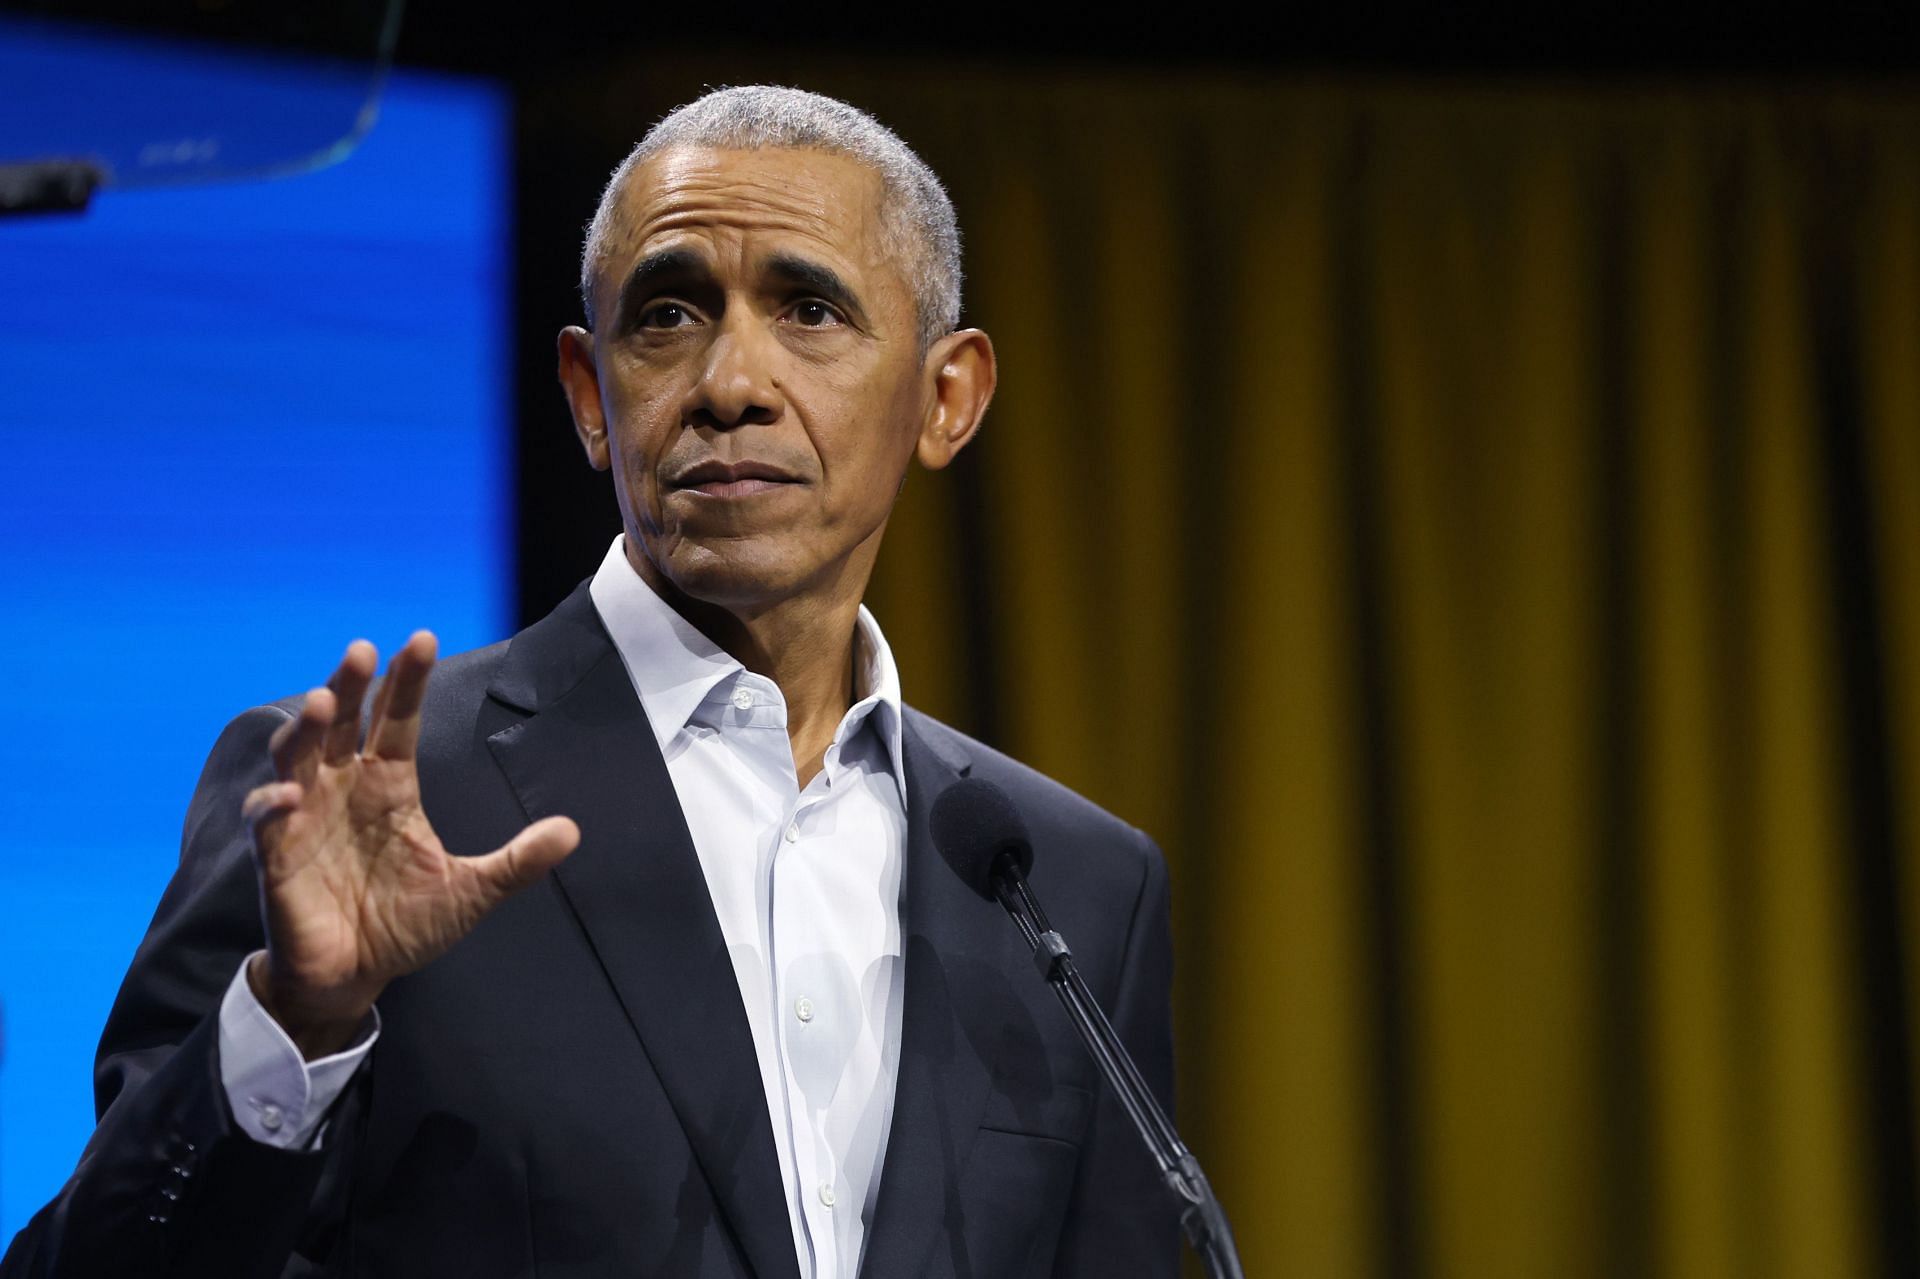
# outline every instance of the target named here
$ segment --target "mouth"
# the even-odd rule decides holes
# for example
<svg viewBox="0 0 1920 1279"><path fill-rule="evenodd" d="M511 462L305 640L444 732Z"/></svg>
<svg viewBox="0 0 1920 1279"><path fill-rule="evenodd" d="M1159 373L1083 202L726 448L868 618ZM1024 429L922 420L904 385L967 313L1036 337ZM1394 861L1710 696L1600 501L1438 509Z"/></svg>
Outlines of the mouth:
<svg viewBox="0 0 1920 1279"><path fill-rule="evenodd" d="M773 491L800 483L799 478L773 465L752 461L728 463L710 460L696 464L669 478L668 487L673 490L688 492L715 499L737 499Z"/></svg>

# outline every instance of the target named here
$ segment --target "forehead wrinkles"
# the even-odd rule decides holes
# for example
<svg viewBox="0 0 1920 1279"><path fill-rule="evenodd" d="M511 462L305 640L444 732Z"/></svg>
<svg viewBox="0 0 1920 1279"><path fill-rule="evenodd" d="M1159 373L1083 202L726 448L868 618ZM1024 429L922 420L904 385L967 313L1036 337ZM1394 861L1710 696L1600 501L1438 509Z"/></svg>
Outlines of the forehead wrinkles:
<svg viewBox="0 0 1920 1279"><path fill-rule="evenodd" d="M618 273L643 253L662 246L659 241L683 239L679 232L725 231L730 245L743 245L746 233L765 232L802 239L827 251L841 262L872 273L889 262L881 219L879 177L862 165L828 153L784 150L721 152L698 150L668 152L636 168L623 194L617 250L610 263Z"/></svg>

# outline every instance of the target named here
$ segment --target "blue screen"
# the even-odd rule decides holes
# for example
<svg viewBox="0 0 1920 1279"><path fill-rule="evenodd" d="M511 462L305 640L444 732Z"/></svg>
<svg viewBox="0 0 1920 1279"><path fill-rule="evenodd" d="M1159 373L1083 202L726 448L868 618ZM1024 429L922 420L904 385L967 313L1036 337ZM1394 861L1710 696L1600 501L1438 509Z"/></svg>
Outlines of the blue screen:
<svg viewBox="0 0 1920 1279"><path fill-rule="evenodd" d="M510 630L513 544L507 343L508 109L501 91L473 81L400 72L389 81L377 126L343 163L305 176L186 189L104 193L83 217L0 218L0 669L6 679L0 761L0 1249L68 1176L92 1127L91 1057L111 1000L177 858L181 818L208 747L233 714L323 681L349 639L366 635L388 653L415 627L435 629L445 653L494 641ZM177 78L176 49L100 40L119 77ZM32 57L32 28L0 29L8 58ZM275 82L298 94L300 66L274 60ZM337 77L315 70L315 92L338 94Z"/></svg>

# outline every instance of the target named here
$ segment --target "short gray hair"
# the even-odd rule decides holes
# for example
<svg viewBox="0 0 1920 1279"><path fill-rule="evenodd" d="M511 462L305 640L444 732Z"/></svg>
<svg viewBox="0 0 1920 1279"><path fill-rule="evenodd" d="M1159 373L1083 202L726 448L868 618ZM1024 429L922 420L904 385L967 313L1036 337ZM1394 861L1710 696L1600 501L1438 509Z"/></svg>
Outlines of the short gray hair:
<svg viewBox="0 0 1920 1279"><path fill-rule="evenodd" d="M875 172L883 185L881 214L889 251L903 259L915 299L921 348L958 328L962 274L960 236L952 203L934 172L893 132L867 113L835 98L793 88L757 85L717 89L674 111L655 124L613 172L587 230L581 263L580 288L590 327L593 321L593 287L615 229L619 193L633 169L655 154L678 145L737 151L764 148L817 150L857 161Z"/></svg>

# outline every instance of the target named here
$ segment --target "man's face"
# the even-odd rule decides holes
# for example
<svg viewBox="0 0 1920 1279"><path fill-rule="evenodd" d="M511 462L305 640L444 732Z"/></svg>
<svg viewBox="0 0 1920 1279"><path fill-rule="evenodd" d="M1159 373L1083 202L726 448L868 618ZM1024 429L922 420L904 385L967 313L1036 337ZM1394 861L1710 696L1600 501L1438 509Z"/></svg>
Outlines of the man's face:
<svg viewBox="0 0 1920 1279"><path fill-rule="evenodd" d="M746 610L817 592L859 595L911 457L929 459L922 439L940 413L940 365L951 338L924 354L918 345L915 303L902 263L886 250L878 175L852 160L812 150L674 148L637 166L619 196L619 227L595 284L595 332L562 334L562 375L589 458L613 471L635 569L697 600Z"/></svg>

